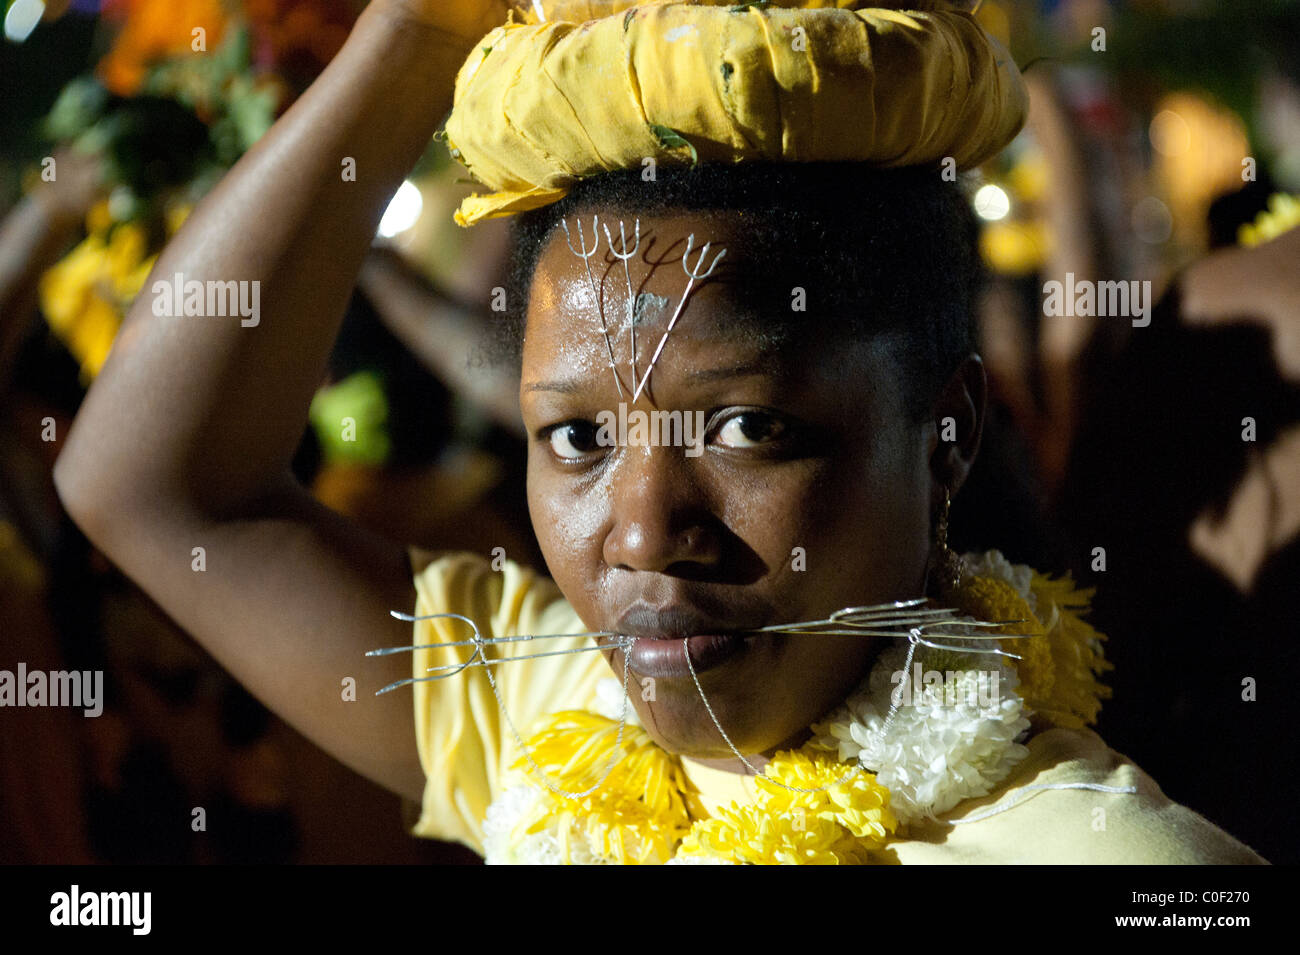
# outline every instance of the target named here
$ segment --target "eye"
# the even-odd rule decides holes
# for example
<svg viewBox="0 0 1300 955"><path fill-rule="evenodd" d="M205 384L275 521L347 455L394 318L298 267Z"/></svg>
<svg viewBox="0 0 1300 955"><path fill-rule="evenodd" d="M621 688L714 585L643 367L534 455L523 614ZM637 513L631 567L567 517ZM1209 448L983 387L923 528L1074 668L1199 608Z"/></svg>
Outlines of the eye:
<svg viewBox="0 0 1300 955"><path fill-rule="evenodd" d="M571 421L557 425L549 431L548 438L552 451L559 457L565 460L579 460L599 449L597 429L591 422L581 421Z"/></svg>
<svg viewBox="0 0 1300 955"><path fill-rule="evenodd" d="M732 448L754 448L777 440L785 434L785 425L775 416L755 410L745 410L726 418L715 434L719 443Z"/></svg>

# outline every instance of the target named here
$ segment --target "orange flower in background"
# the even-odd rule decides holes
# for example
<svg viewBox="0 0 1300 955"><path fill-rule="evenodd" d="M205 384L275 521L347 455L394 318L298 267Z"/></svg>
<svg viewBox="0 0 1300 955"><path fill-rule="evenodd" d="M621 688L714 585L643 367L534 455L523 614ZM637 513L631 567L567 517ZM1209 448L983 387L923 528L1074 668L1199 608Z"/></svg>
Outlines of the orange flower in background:
<svg viewBox="0 0 1300 955"><path fill-rule="evenodd" d="M105 4L104 17L122 19L123 23L111 49L98 66L98 75L110 91L121 96L131 96L139 90L149 66L167 57L192 52L195 41L195 29L203 29L205 49L212 50L220 41L228 20L221 0L121 0Z"/></svg>

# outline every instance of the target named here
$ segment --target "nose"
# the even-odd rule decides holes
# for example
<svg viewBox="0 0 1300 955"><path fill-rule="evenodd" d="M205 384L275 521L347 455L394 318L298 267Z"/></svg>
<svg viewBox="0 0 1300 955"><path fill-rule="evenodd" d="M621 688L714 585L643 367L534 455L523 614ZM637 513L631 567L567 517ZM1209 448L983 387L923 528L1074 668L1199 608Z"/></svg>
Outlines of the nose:
<svg viewBox="0 0 1300 955"><path fill-rule="evenodd" d="M722 535L719 520L712 512L705 488L700 483L692 460L684 455L682 448L660 446L622 448L612 481L611 523L603 545L603 555L607 566L634 571L696 573L718 566L722 558Z"/></svg>

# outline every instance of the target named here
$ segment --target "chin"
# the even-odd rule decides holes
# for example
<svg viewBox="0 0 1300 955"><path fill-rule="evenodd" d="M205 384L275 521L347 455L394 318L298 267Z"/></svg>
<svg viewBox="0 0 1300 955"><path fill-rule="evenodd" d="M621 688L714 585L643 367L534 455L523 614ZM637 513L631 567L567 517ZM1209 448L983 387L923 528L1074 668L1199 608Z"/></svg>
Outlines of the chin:
<svg viewBox="0 0 1300 955"><path fill-rule="evenodd" d="M675 706L662 698L656 703L637 702L638 716L647 732L658 746L675 755L701 759L734 759L735 754L722 736L692 687L693 699L684 706ZM711 701L720 722L737 749L745 756L762 754L778 748L806 727L801 726L791 730L773 726L757 726L742 719L728 720L726 711L715 701Z"/></svg>

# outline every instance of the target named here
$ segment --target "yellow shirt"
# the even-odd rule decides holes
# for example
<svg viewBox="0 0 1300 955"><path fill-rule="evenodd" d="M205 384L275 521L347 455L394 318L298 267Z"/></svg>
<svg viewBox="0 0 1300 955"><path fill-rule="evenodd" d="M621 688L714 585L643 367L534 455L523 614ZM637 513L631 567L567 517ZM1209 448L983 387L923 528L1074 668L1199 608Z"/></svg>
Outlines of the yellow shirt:
<svg viewBox="0 0 1300 955"><path fill-rule="evenodd" d="M904 838L888 844L893 859L904 864L1041 863L1132 864L1262 864L1263 858L1193 811L1169 800L1147 774L1088 730L1051 729L1028 740L1029 755L994 794L965 801L934 823L912 825ZM447 679L414 685L417 744L426 779L421 816L412 831L415 835L460 842L483 854L482 825L488 806L500 795L520 748L488 681L488 668L471 667ZM582 633L587 628L551 580L506 559L494 571L489 561L472 553L432 554L411 550L418 599L414 614L455 613L475 620L484 638L532 634ZM538 717L564 709L593 709L598 682L613 675L600 652L543 657L489 668L513 726L525 738ZM755 800L752 778L707 767L685 757L685 773L699 789L706 808ZM415 623L415 645L469 640L473 630L463 621L442 619ZM427 668L462 663L473 657L472 645L414 652L414 677L428 676ZM590 637L575 637L487 648L491 657L554 651L589 645ZM1076 788L1081 783L1135 793Z"/></svg>

